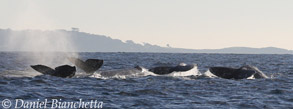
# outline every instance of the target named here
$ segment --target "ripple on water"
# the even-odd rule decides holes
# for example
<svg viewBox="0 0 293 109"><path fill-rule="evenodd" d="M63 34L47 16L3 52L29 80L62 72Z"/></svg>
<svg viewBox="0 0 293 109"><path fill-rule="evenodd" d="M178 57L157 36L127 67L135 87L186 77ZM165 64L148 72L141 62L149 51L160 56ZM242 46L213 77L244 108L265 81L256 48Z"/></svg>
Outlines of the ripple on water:
<svg viewBox="0 0 293 109"><path fill-rule="evenodd" d="M65 78L61 78L43 75L32 77L6 77L0 74L0 100L8 98L9 99L21 98L26 100L47 99L61 99L64 101L77 101L81 99L87 100L96 99L105 103L104 107L109 108L199 108L274 108L289 108L293 107L293 74L292 70L293 62L292 63L293 55L247 55L225 54L180 54L126 53L81 53L80 57L84 59L91 58L99 58L105 60L105 65L100 70L128 68L133 68L134 64L143 66L147 68L151 68L158 64L162 65L167 64L176 65L181 62L190 63L197 63L198 67L201 72L206 72L208 67L217 66L239 67L245 64L251 64L257 66L261 70L269 75L273 77L269 79L247 80L232 80L217 78L210 78L202 76L179 77L157 76L148 76L136 78L130 78L122 79L120 78L102 79L90 77ZM4 63L8 60L13 60L8 64L1 64L0 73L8 69L16 70L14 69L26 70L30 66L24 62L19 62L25 64L21 65L16 63L14 56L7 55L0 57L0 62ZM18 64L18 68L13 68L13 64ZM13 75L17 73L15 71Z"/></svg>

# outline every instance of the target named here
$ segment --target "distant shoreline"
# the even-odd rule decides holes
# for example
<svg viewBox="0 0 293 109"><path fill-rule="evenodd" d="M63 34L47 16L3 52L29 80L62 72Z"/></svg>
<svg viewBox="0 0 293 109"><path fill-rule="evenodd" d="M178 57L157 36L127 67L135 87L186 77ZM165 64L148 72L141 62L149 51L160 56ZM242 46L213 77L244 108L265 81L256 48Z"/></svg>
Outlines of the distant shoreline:
<svg viewBox="0 0 293 109"><path fill-rule="evenodd" d="M250 53L245 53L247 54L243 53L242 54L240 53L181 53L183 52L179 53L173 52L175 53L169 52L65 52L51 51L53 52L49 51L39 52L38 50L37 52L31 51L0 51L0 53L119 53L121 54L126 53L130 53L145 54L143 53L148 54L220 54L235 55L293 55L293 53L289 54L270 54L266 53L262 54L260 53L256 54Z"/></svg>
<svg viewBox="0 0 293 109"><path fill-rule="evenodd" d="M28 30L18 31L7 29L0 29L0 51L13 52L18 51L29 52L33 51L44 52L42 51L51 52L106 52L115 53L119 52L142 53L195 53L218 54L293 54L293 50L289 50L280 48L272 47L259 48L243 47L232 47L220 49L190 49L180 48L162 47L157 45L153 45L148 43L139 44L131 40L125 41L125 42L118 39L113 39L109 36L99 35L88 33L75 31L59 30L50 31ZM35 42L43 42L41 43L33 43ZM45 40L41 38L47 39Z"/></svg>

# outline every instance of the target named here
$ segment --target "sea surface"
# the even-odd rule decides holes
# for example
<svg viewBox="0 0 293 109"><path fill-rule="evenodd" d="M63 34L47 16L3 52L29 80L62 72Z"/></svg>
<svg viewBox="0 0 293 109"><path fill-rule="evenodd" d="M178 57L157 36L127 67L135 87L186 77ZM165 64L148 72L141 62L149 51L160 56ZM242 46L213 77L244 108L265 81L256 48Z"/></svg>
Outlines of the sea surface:
<svg viewBox="0 0 293 109"><path fill-rule="evenodd" d="M85 75L79 68L76 75L84 75L71 78L62 78L42 75L30 68L30 65L39 64L47 65L53 68L60 65L65 64L73 65L72 63L65 61L68 55L65 53L38 53L40 54L25 52L0 52L0 102L6 99L10 100L12 104L12 109L15 104L15 99L21 99L28 102L48 100L57 99L61 101L68 101L77 102L81 99L85 101L97 100L103 103L103 108L177 108L219 109L236 108L251 109L249 108L286 109L293 108L293 55L263 55L259 54L255 55L229 54L190 54L168 53L78 53L77 56L84 60L91 58L104 59L104 64L100 70L96 72L119 69L127 69L132 68L137 65L142 66L148 69L154 67L162 65L178 65L179 63L198 64L198 71L202 74L208 71L209 67L217 66L232 67L238 68L244 65L252 65L257 67L271 78L265 79L251 79L233 80L194 75L188 76L166 76L150 75L140 76L104 78L91 75ZM53 55L55 58L48 58Z"/></svg>

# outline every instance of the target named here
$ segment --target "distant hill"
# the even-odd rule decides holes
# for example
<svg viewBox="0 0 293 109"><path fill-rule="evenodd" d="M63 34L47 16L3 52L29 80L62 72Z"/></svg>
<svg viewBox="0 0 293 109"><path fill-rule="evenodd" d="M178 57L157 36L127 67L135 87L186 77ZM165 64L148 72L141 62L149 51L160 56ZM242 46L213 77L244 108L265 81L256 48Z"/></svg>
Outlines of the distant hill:
<svg viewBox="0 0 293 109"><path fill-rule="evenodd" d="M241 47L229 47L231 48L215 49L211 49L201 50L197 50L198 52L205 53L227 53L244 54L293 54L293 51L291 50L284 49L280 48L273 47L257 48Z"/></svg>
<svg viewBox="0 0 293 109"><path fill-rule="evenodd" d="M52 51L62 49L62 45L60 48L60 43L65 46L73 46L67 43L73 44L75 51L80 52L152 52L175 53L226 53L249 54L293 54L293 51L288 50L284 49L271 47L263 48L234 47L221 49L203 49L199 50L178 48L162 47L154 45L148 43L140 44L134 42L130 40L124 42L118 39L113 39L107 36L102 35L98 35L75 31L58 30L52 31L29 30L17 31L12 30L8 29L0 29L0 51L22 51L43 50L49 48L42 48L42 43L46 43L50 44ZM15 47L10 47L12 42ZM68 38L65 41L63 37ZM33 39L39 39L35 41ZM35 42L36 44L31 44ZM41 45L36 45L38 43ZM41 38L46 37L48 38ZM42 49L35 49L40 48Z"/></svg>

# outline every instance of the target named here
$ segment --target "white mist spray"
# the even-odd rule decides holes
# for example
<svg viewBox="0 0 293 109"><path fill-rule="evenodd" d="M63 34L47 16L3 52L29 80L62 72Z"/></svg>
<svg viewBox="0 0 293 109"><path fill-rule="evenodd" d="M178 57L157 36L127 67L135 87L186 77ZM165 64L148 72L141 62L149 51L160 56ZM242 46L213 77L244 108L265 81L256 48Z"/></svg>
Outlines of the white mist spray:
<svg viewBox="0 0 293 109"><path fill-rule="evenodd" d="M28 0L26 10L21 14L19 16L15 22L16 27L21 29L26 28L34 29L35 30L30 30L12 31L7 42L10 51L25 51L20 53L20 59L24 59L30 61L29 63L34 64L42 64L47 65L51 67L55 67L64 64L71 64L67 59L67 57L78 57L78 54L76 52L75 46L71 39L70 32L62 30L48 31L43 31L40 29L57 28L51 25L53 25L52 19L47 19L50 17L46 17L44 12L42 12L40 7L35 3L36 1Z"/></svg>
<svg viewBox="0 0 293 109"><path fill-rule="evenodd" d="M46 31L30 30L26 30L24 31L13 31L14 34L11 34L8 43L9 49L13 51L22 51L20 55L20 56L26 60L31 61L30 63L33 64L43 64L55 67L61 64L70 64L70 62L66 59L69 57L78 57L78 55L75 48L76 48L71 39L70 36L69 32L65 31Z"/></svg>

